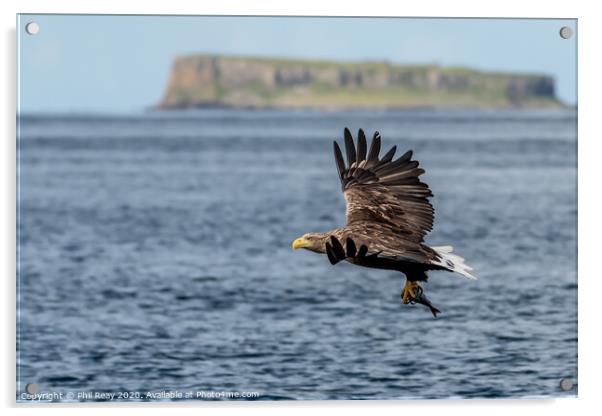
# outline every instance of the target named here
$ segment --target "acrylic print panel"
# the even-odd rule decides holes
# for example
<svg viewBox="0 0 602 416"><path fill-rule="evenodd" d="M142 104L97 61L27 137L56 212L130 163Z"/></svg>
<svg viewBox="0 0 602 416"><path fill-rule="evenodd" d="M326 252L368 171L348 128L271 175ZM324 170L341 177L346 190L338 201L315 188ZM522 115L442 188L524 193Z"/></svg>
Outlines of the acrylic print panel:
<svg viewBox="0 0 602 416"><path fill-rule="evenodd" d="M18 16L18 285L16 398L20 402L367 399L564 397L577 395L576 152L576 21L572 20L32 15Z"/></svg>

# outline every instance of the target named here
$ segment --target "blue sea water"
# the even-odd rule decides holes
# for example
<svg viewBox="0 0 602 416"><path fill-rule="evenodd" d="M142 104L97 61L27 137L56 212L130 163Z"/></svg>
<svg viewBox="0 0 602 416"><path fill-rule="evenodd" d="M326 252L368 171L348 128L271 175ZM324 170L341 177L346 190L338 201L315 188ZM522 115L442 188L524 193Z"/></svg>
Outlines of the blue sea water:
<svg viewBox="0 0 602 416"><path fill-rule="evenodd" d="M197 391L259 392L259 399L370 399L531 397L575 396L577 380L576 112L572 110L424 110L364 112L202 110L117 116L21 116L19 142L17 399L27 401L22 396L26 383L38 383L39 392L133 392L120 400L147 400L146 392ZM431 245L451 244L473 266L478 282L443 272L432 272L424 292L443 313L435 320L423 305L402 305L399 297L404 280L402 274L340 264L332 267L324 256L290 249L291 240L309 231L324 231L344 224L344 205L332 155L332 140L341 138L344 126L382 132L384 148L413 149L434 194L435 226L427 241ZM571 378L576 386L566 393L558 386L561 378Z"/></svg>

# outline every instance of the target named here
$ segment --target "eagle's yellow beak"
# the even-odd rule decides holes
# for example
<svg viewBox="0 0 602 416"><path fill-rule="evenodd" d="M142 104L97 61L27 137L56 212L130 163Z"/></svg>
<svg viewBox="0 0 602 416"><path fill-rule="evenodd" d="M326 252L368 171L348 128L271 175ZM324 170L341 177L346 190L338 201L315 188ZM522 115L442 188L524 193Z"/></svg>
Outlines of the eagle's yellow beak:
<svg viewBox="0 0 602 416"><path fill-rule="evenodd" d="M292 248L295 250L299 249L307 246L307 240L302 237L301 237L299 238L298 238L292 242Z"/></svg>

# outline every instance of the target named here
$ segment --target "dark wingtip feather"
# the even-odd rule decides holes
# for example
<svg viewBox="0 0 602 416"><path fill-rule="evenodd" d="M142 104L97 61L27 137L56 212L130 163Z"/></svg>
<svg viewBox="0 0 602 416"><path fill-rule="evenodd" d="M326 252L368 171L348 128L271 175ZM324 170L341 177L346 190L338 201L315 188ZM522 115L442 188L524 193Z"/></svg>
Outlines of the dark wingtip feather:
<svg viewBox="0 0 602 416"><path fill-rule="evenodd" d="M380 161L381 164L387 163L391 161L393 158L397 149L397 146L395 145L386 153Z"/></svg>
<svg viewBox="0 0 602 416"><path fill-rule="evenodd" d="M356 255L357 251L356 246L353 240L349 237L346 240L346 247L347 257L354 258Z"/></svg>
<svg viewBox="0 0 602 416"><path fill-rule="evenodd" d="M402 161L404 162L408 161L412 158L413 154L413 150L409 150L401 156L398 160L398 161Z"/></svg>
<svg viewBox="0 0 602 416"><path fill-rule="evenodd" d="M333 140L333 146L334 150L335 160L339 177L342 181L343 175L346 169L344 161L341 150L337 142Z"/></svg>
<svg viewBox="0 0 602 416"><path fill-rule="evenodd" d="M331 264L334 265L338 263L339 261L334 253L332 246L327 242L325 245L327 256Z"/></svg>
<svg viewBox="0 0 602 416"><path fill-rule="evenodd" d="M331 239L332 247L337 259L344 259L346 256L345 250L339 240L333 235L332 234Z"/></svg>
<svg viewBox="0 0 602 416"><path fill-rule="evenodd" d="M351 168L351 165L356 162L356 151L352 136L348 128L344 128L344 138L347 156L347 159L349 167Z"/></svg>
<svg viewBox="0 0 602 416"><path fill-rule="evenodd" d="M367 158L368 164L372 165L378 162L378 159L380 151L381 145L380 140L380 136L378 132L377 131L374 135L370 148Z"/></svg>
<svg viewBox="0 0 602 416"><path fill-rule="evenodd" d="M366 137L364 131L360 128L358 132L357 158L357 163L361 162L366 159L367 145Z"/></svg>

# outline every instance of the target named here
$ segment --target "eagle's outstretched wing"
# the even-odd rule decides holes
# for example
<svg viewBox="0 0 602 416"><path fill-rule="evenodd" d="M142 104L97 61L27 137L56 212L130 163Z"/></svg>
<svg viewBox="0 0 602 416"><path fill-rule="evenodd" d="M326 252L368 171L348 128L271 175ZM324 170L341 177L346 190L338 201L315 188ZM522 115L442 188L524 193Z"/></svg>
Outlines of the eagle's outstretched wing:
<svg viewBox="0 0 602 416"><path fill-rule="evenodd" d="M369 151L364 132L360 128L356 148L350 131L345 127L344 135L347 160L346 166L339 145L334 141L334 154L346 204L347 226L366 224L382 225L403 240L421 245L425 236L432 228L434 217L434 210L427 198L433 196L427 184L420 181L419 177L425 171L418 167L419 163L412 159L412 150L408 151L396 160L392 160L396 150L396 146L390 149L383 157L379 158L381 143L379 132L375 132Z"/></svg>

